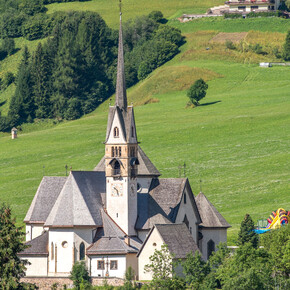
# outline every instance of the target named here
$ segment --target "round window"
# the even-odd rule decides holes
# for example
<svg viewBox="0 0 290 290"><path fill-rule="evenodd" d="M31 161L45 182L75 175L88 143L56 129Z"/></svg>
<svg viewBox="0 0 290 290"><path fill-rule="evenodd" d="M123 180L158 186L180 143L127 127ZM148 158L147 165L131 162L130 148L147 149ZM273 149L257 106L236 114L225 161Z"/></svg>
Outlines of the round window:
<svg viewBox="0 0 290 290"><path fill-rule="evenodd" d="M62 247L65 248L69 247L68 246L68 242L67 241L63 241L62 243Z"/></svg>
<svg viewBox="0 0 290 290"><path fill-rule="evenodd" d="M155 243L153 243L153 246L156 247L158 245Z"/></svg>

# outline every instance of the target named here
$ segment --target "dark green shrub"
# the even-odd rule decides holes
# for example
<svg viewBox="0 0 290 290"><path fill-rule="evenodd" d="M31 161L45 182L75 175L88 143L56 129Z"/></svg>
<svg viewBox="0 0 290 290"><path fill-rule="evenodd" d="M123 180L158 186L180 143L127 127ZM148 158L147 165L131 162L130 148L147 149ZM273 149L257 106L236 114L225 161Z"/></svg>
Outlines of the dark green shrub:
<svg viewBox="0 0 290 290"><path fill-rule="evenodd" d="M11 72L6 72L4 76L3 82L3 86L6 88L7 87L15 81L15 77L13 73Z"/></svg>
<svg viewBox="0 0 290 290"><path fill-rule="evenodd" d="M80 261L82 262L77 261L73 266L71 273L70 278L73 282L74 286L78 289L80 289L81 285L88 284L90 284L90 279L89 274L84 261Z"/></svg>
<svg viewBox="0 0 290 290"><path fill-rule="evenodd" d="M236 48L233 42L228 40L225 42L225 44L228 49L235 50Z"/></svg>
<svg viewBox="0 0 290 290"><path fill-rule="evenodd" d="M224 18L229 19L241 18L244 16L242 14L238 13L225 13L224 16Z"/></svg>

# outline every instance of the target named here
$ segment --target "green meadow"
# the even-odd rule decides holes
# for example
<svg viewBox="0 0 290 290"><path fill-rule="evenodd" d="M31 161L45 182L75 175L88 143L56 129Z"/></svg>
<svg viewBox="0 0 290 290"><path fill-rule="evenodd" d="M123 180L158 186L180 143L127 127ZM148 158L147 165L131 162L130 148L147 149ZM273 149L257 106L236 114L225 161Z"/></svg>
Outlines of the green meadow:
<svg viewBox="0 0 290 290"><path fill-rule="evenodd" d="M165 18L175 18L180 16L185 13L204 13L211 7L223 4L223 0L184 0L180 1L178 0L156 0L152 1L140 0L124 0L122 5L123 17L124 21L141 15L148 14L152 11L162 11ZM119 9L119 0L91 0L93 1L83 2L57 3L46 5L49 13L60 11L76 10L81 11L91 11L98 12L104 19L109 26L117 28L120 20L114 15L118 15Z"/></svg>
<svg viewBox="0 0 290 290"><path fill-rule="evenodd" d="M273 47L284 41L288 27L286 20L275 18L245 19L246 25L239 29L239 22L235 20L216 20L216 25L210 27L211 20L199 20L183 24L171 19L168 24L179 27L183 31L187 42L176 57L156 70L143 81L128 90L128 101L134 103L138 137L142 147L164 177L183 177L180 167L186 164L185 170L195 196L201 189L232 226L228 232L229 243L234 244L240 223L246 213L250 213L255 221L260 218L267 218L272 211L280 207L290 210L289 187L289 156L290 138L289 134L290 116L290 67L259 68L258 61L277 60L270 54L263 56L250 52L228 51L223 43L212 42L212 38L220 32L238 32L251 30L245 39L249 43L261 42ZM65 166L77 170L92 170L103 156L108 107L115 100L113 95L94 112L76 121L64 122L41 120L34 124L23 125L17 140L11 140L9 134L0 134L0 199L10 204L19 224L24 217L43 175L56 176L66 175ZM200 107L192 108L187 106L186 91L193 82L202 76L209 84L208 92ZM49 5L49 12L54 8L61 9L66 6L71 8L75 5L95 5L102 16L102 11L97 4L114 1L98 1L55 4ZM179 7L173 8L173 0L164 8L164 15L171 16L178 12ZM144 5L144 14L148 6L143 0L133 2L128 0L125 8L133 12L131 4L136 8L137 2ZM159 0L153 10L163 10L164 2ZM103 16L113 18L114 12L106 11ZM269 20L269 28L264 29Z"/></svg>

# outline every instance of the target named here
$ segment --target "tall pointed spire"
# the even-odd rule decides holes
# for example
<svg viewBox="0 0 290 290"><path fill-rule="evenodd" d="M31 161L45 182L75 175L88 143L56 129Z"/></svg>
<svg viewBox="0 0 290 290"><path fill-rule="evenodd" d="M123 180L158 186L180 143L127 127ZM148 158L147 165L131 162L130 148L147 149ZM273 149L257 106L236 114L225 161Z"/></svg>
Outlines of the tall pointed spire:
<svg viewBox="0 0 290 290"><path fill-rule="evenodd" d="M120 1L120 23L119 34L118 55L117 75L116 92L116 100L115 105L119 107L121 109L127 110L127 104L126 85L125 80L124 59L123 45L122 26L122 19L121 4L121 0Z"/></svg>

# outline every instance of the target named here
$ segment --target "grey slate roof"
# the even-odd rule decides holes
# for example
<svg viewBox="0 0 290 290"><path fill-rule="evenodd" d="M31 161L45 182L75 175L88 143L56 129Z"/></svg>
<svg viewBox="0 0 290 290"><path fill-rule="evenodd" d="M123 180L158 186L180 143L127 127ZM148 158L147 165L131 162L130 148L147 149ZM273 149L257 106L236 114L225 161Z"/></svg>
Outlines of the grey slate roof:
<svg viewBox="0 0 290 290"><path fill-rule="evenodd" d="M199 225L203 227L216 228L227 228L231 227L230 225L218 211L211 203L203 193L201 193L203 192L199 193L195 199L198 208L202 221L203 222Z"/></svg>
<svg viewBox="0 0 290 290"><path fill-rule="evenodd" d="M150 237L151 233L156 229L160 234L165 244L167 244L170 252L174 254L174 258L179 259L184 259L189 252L196 253L194 252L199 251L199 249L188 229L184 223L182 224L156 224L151 230L144 242L137 256L139 256L142 250L145 246Z"/></svg>
<svg viewBox="0 0 290 290"><path fill-rule="evenodd" d="M27 248L23 251L19 253L18 254L18 255L23 256L29 256L33 255L42 256L48 256L48 232L45 231L45 232L41 234L41 235L26 243L29 247Z"/></svg>
<svg viewBox="0 0 290 290"><path fill-rule="evenodd" d="M93 255L114 254L118 254L137 253L141 247L142 243L137 237L130 237L130 246L125 243L125 237L126 235L110 217L102 210L103 227L98 229L95 237L95 241L87 250L87 255Z"/></svg>
<svg viewBox="0 0 290 290"><path fill-rule="evenodd" d="M178 211L179 205L185 186L187 179L183 178L179 178L157 179L157 178L152 180L152 182L150 186L149 193L138 193L138 216L135 228L140 230L143 229L143 230L152 228L156 224L169 224L175 222L175 218Z"/></svg>
<svg viewBox="0 0 290 290"><path fill-rule="evenodd" d="M36 222L41 223L45 223L46 220L50 212L66 181L67 177L43 177L43 178L40 184L32 202L23 222L27 222L31 223Z"/></svg>
<svg viewBox="0 0 290 290"><path fill-rule="evenodd" d="M138 158L140 165L139 163L138 170L138 175L153 176L158 176L162 175L160 173L139 145L138 147Z"/></svg>
<svg viewBox="0 0 290 290"><path fill-rule="evenodd" d="M170 252L175 254L175 258L180 259L186 258L186 255L190 252L192 252L199 251L198 247L188 229L186 225L184 223L182 224L177 224L165 225L161 224L159 225L155 225L156 228L160 234L163 239L165 244L167 244Z"/></svg>
<svg viewBox="0 0 290 290"><path fill-rule="evenodd" d="M118 54L117 74L116 91L116 106L120 107L122 109L126 110L127 108L127 104L126 87L125 78L124 61L123 44L122 25L121 16L120 19L119 35Z"/></svg>
<svg viewBox="0 0 290 290"><path fill-rule="evenodd" d="M65 227L78 226L102 226L102 220L100 211L105 203L105 192L106 188L104 172L88 171L72 171L69 176L50 213L46 221L45 226Z"/></svg>
<svg viewBox="0 0 290 290"><path fill-rule="evenodd" d="M141 176L149 176L156 177L161 175L154 165L147 156L140 146L138 146L138 159L139 163L138 168L138 175ZM98 164L94 169L94 171L104 172L105 170L105 157L103 157Z"/></svg>

